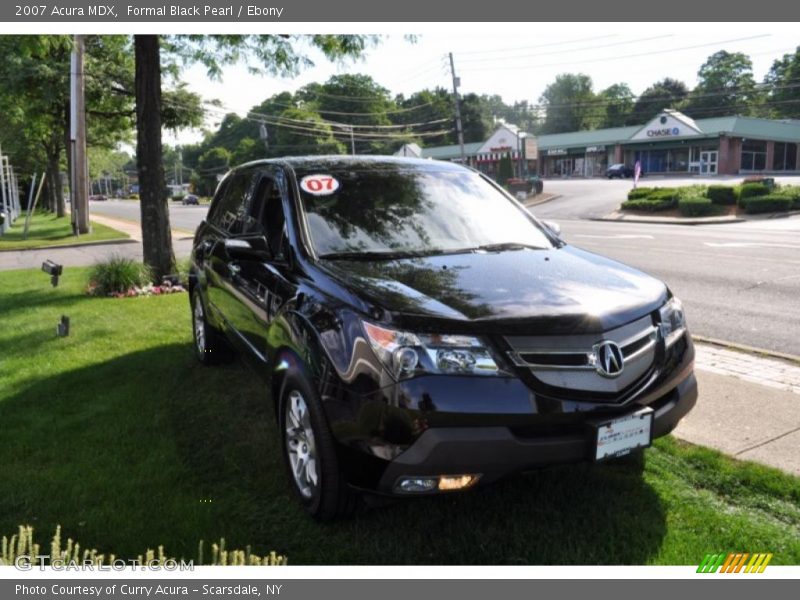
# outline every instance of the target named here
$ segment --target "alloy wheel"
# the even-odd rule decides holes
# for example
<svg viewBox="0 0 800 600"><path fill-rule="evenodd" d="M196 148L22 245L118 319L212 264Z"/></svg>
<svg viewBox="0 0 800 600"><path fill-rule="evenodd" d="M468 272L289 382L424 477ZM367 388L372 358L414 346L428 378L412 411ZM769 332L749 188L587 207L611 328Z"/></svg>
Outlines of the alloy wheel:
<svg viewBox="0 0 800 600"><path fill-rule="evenodd" d="M293 389L288 396L284 419L285 441L291 469L297 489L304 498L311 498L319 485L317 450L308 407L301 393Z"/></svg>

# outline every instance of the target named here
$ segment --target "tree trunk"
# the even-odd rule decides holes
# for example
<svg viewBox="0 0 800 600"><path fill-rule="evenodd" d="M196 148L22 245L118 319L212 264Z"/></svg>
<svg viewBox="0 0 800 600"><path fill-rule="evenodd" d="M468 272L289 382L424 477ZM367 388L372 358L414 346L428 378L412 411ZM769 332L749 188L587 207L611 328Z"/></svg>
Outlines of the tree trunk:
<svg viewBox="0 0 800 600"><path fill-rule="evenodd" d="M160 281L163 276L174 272L175 260L173 251L165 180L162 159L161 120L161 79L159 38L155 35L135 35L135 84L137 131L137 162L144 262L151 267L156 281Z"/></svg>

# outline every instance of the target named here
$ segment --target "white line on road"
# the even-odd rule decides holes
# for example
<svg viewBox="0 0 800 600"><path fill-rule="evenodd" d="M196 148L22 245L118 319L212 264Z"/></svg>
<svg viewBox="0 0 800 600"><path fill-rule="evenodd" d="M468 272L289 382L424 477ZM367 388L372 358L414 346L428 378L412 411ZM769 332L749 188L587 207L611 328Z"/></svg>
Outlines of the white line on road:
<svg viewBox="0 0 800 600"><path fill-rule="evenodd" d="M629 234L607 235L576 234L571 237L591 238L614 239L655 239L655 237L651 235L641 234Z"/></svg>
<svg viewBox="0 0 800 600"><path fill-rule="evenodd" d="M745 248L750 247L768 247L785 248L800 249L800 245L796 244L767 243L755 242L704 242L705 246L714 247Z"/></svg>

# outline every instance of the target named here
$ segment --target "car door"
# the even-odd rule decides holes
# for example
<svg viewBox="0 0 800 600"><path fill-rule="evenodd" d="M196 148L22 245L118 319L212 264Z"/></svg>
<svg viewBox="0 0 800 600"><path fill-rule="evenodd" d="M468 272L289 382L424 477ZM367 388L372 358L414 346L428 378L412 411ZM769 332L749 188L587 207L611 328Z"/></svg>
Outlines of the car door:
<svg viewBox="0 0 800 600"><path fill-rule="evenodd" d="M239 342L240 333L235 324L241 321L241 314L245 310L241 305L239 287L241 266L229 253L225 243L241 235L246 213L248 209L254 183L255 170L245 170L231 174L231 180L227 183L224 194L210 219L215 234L205 240L205 268L208 280L207 294L210 307L216 314L225 329L229 332L234 343Z"/></svg>
<svg viewBox="0 0 800 600"><path fill-rule="evenodd" d="M289 264L285 214L286 184L281 169L266 167L261 169L254 183L250 205L243 224L241 239L266 240L268 256L236 261L239 267L237 290L242 310L236 313L236 328L255 356L263 362L268 361L270 328L275 317L288 299L292 297L296 288Z"/></svg>

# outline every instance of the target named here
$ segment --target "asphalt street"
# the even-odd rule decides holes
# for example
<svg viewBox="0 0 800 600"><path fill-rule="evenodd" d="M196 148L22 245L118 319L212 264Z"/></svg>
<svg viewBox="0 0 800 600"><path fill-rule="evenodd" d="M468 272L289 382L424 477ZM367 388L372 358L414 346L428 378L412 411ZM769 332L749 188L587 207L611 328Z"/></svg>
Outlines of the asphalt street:
<svg viewBox="0 0 800 600"><path fill-rule="evenodd" d="M780 219L768 219L721 225L685 226L606 222L587 220L605 215L615 209L631 185L631 180L546 180L546 190L562 196L530 210L539 217L556 220L561 226L565 240L582 248L614 258L660 278L683 300L691 329L696 334L800 356L800 216ZM207 207L173 205L169 207L173 227L192 231L206 214ZM98 213L130 220L139 220L138 203L123 201L93 203L92 210ZM681 180L653 180L644 181L649 185L676 185L701 182L697 179Z"/></svg>
<svg viewBox="0 0 800 600"><path fill-rule="evenodd" d="M208 211L208 205L195 206L191 205L185 206L177 202L169 202L171 228L193 233ZM140 207L139 202L123 200L109 200L100 202L90 202L90 210L91 214L98 214L120 219L137 222L141 222Z"/></svg>

